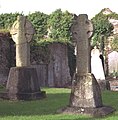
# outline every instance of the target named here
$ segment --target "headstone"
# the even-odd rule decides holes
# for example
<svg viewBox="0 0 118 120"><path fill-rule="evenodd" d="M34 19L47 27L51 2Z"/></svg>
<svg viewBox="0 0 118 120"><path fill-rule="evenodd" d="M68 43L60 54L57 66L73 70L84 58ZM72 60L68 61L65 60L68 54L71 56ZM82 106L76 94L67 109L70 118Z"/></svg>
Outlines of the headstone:
<svg viewBox="0 0 118 120"><path fill-rule="evenodd" d="M109 82L110 90L114 91L118 91L118 52L116 51L112 51L112 52L108 54L108 65L109 79L108 77Z"/></svg>
<svg viewBox="0 0 118 120"><path fill-rule="evenodd" d="M95 116L100 116L105 115L114 111L113 110L111 107L105 108L107 107L103 107L102 101L100 88L94 76L91 72L91 68L90 49L90 39L89 39L92 35L93 28L92 23L88 20L88 16L86 14L82 14L78 16L76 22L73 26L73 30L72 32L77 42L77 67L76 80L73 81L73 83L70 97L70 101L69 106L63 109L59 110L59 112L67 113L72 114L87 114Z"/></svg>
<svg viewBox="0 0 118 120"><path fill-rule="evenodd" d="M118 73L118 52L114 51L108 54L108 64L109 70L109 74Z"/></svg>
<svg viewBox="0 0 118 120"><path fill-rule="evenodd" d="M102 61L100 58L100 53L99 48L98 50L96 46L95 45L94 49L91 50L91 73L93 73L100 86L101 90L105 90L106 86L106 83L105 76L103 68Z"/></svg>
<svg viewBox="0 0 118 120"><path fill-rule="evenodd" d="M6 91L8 92L1 93L0 96L2 98L13 100L26 100L39 99L45 97L45 92L40 90L40 86L38 82L37 71L36 73L36 68L31 67L30 64L30 46L29 42L30 42L34 33L34 30L31 23L27 20L25 16L18 16L17 19L13 25L10 32L14 41L16 44L16 67L12 67L10 70L6 87Z"/></svg>

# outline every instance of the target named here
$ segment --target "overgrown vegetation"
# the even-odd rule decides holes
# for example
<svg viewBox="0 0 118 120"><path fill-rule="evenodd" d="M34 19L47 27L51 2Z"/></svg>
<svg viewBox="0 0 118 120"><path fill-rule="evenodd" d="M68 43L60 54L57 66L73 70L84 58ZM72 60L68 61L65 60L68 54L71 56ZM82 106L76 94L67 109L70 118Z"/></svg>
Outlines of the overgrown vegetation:
<svg viewBox="0 0 118 120"><path fill-rule="evenodd" d="M108 44L105 42L107 42L107 38L112 35L113 36L114 36L114 38L111 44L112 50L114 50L118 51L118 41L117 43L118 39L118 37L117 33L116 35L113 35L113 31L114 27L113 26L109 21L109 19L113 19L118 20L118 14L114 12L112 12L109 14L108 15L104 14L103 15L103 11L106 9L102 9L100 13L96 14L95 17L92 18L92 21L95 29L94 32L92 44L94 45L98 44L96 45L100 45L100 48L103 49L102 46L104 47L103 43L104 44Z"/></svg>
<svg viewBox="0 0 118 120"><path fill-rule="evenodd" d="M71 35L70 28L72 23L73 17L73 15L67 11L63 12L62 13L61 9L57 9L49 15L43 13L38 11L39 12L32 13L27 15L27 17L31 22L32 23L35 30L34 41L36 42L32 43L35 45L36 43L37 45L41 43L45 42L44 45L47 42L51 42L55 41L60 42L70 42L71 40ZM0 29L3 29L10 30L11 27L14 22L15 21L16 21L18 15L20 15L20 13L9 13L11 14L5 13L7 14L0 14Z"/></svg>
<svg viewBox="0 0 118 120"><path fill-rule="evenodd" d="M35 34L34 39L36 43L41 39L43 39L46 34L47 36L47 28L48 30L47 21L49 16L46 14L40 12L36 12L31 14L30 15L29 13L28 18L31 22L32 23L35 30Z"/></svg>
<svg viewBox="0 0 118 120"><path fill-rule="evenodd" d="M62 12L61 9L58 9L52 13L49 18L48 21L49 31L50 29L49 37L53 39L54 40L59 41L57 40L62 41L60 40L67 42L71 40L70 28L72 24L73 15L68 12L69 11Z"/></svg>
<svg viewBox="0 0 118 120"><path fill-rule="evenodd" d="M94 17L92 18L92 22L94 26L94 31L93 40L93 44L97 44L101 43L101 38L102 36L107 38L108 37L112 34L113 26L109 21L108 18L108 16L103 14L101 11L100 13L99 13ZM103 42L105 42L104 40Z"/></svg>
<svg viewBox="0 0 118 120"><path fill-rule="evenodd" d="M16 20L18 15L20 15L20 13L7 13L3 14L0 14L0 29L4 29L9 30L13 24Z"/></svg>
<svg viewBox="0 0 118 120"><path fill-rule="evenodd" d="M117 51L118 51L118 36L114 36L114 38L111 42L111 46L112 50Z"/></svg>
<svg viewBox="0 0 118 120"><path fill-rule="evenodd" d="M35 44L39 44L38 45L42 44L44 45L48 43L55 42L53 41L61 42L65 43L73 41L71 39L72 35L70 29L73 22L74 17L75 16L67 11L63 12L62 13L61 9L57 9L49 15L43 13L38 11L39 12L32 13L27 15L28 18L32 23L35 29L36 34L35 34L34 38ZM94 29L93 41L93 45L94 45L99 43L104 44L100 42L103 42L105 42L104 36L106 38L112 34L113 26L110 22L109 24L109 19L118 19L118 14L114 13L116 12L112 12L112 13L107 15L103 14L104 8L100 13L96 14L95 17L92 18L92 20L95 30ZM9 30L11 26L14 22L19 14L24 14L22 13L9 13L11 14L5 13L7 14L0 14L0 29L4 29ZM102 41L101 40L101 38L103 38L104 40Z"/></svg>

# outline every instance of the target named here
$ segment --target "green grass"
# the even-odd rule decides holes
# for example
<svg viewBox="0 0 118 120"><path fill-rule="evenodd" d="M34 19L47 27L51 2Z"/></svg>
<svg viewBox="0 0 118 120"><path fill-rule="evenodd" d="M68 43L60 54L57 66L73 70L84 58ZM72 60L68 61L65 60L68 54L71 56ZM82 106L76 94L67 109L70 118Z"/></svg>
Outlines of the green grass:
<svg viewBox="0 0 118 120"><path fill-rule="evenodd" d="M116 110L117 111L112 114L103 118L93 118L88 116L80 115L71 115L57 114L56 111L61 108L67 106L69 102L70 89L58 88L45 88L41 90L47 91L46 92L47 96L47 98L41 100L25 101L16 101L0 100L0 120L100 120L118 120L118 93L116 92L107 91L103 92L103 101L105 105L109 105L114 107Z"/></svg>

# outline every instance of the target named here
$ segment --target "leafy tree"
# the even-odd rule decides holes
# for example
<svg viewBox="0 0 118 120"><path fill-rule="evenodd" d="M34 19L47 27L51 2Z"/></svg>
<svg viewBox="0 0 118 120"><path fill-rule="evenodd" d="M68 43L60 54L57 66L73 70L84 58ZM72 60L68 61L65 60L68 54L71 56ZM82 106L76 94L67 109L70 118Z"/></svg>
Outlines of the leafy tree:
<svg viewBox="0 0 118 120"><path fill-rule="evenodd" d="M34 38L36 41L37 44L40 41L47 42L47 37L51 40L53 41L51 42L56 41L61 41L66 42L70 41L71 37L70 28L72 23L73 15L68 12L69 11L62 12L61 9L57 9L57 10L53 12L53 13L49 15L39 12L32 13L27 16L28 18L32 23L34 27L36 33L34 37ZM0 29L5 29L9 30L13 24L19 14L20 13L9 13L11 14L5 13L7 14L0 14ZM50 30L50 34L49 32Z"/></svg>
<svg viewBox="0 0 118 120"><path fill-rule="evenodd" d="M35 35L35 39L38 41L44 37L45 34L46 36L47 32L47 23L48 15L40 12L36 12L28 15L28 19L30 20L33 25L35 29L36 34Z"/></svg>
<svg viewBox="0 0 118 120"><path fill-rule="evenodd" d="M15 14L11 13L7 13L3 14L0 14L0 29L5 29L9 30L13 24L15 20L16 20L18 15L20 14L18 13L13 13Z"/></svg>
<svg viewBox="0 0 118 120"><path fill-rule="evenodd" d="M73 15L68 12L69 11L62 12L61 9L58 9L51 14L50 15L48 22L48 25L50 29L50 38L51 38L56 41L70 41L71 38L70 29L72 23Z"/></svg>
<svg viewBox="0 0 118 120"><path fill-rule="evenodd" d="M97 44L96 43L98 42L99 44L101 40L101 36L105 36L106 37L110 36L110 34L111 34L113 29L113 25L109 22L108 17L109 16L105 15L101 12L98 14L93 18L92 17L92 21L94 26L94 28L93 43Z"/></svg>

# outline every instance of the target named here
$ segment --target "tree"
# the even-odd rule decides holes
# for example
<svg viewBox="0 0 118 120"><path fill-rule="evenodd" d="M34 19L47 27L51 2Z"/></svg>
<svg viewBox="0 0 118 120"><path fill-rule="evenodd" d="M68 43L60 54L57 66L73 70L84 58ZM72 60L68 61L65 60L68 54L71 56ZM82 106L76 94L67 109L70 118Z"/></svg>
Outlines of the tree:
<svg viewBox="0 0 118 120"><path fill-rule="evenodd" d="M15 20L16 22L17 16L20 14L18 13L7 13L3 14L0 14L0 29L4 29L9 30L10 29L14 22Z"/></svg>
<svg viewBox="0 0 118 120"><path fill-rule="evenodd" d="M48 34L47 33L47 23L48 15L40 12L36 12L28 15L28 19L30 20L34 27L36 33L35 36L35 40L38 41L41 39L43 39L44 35Z"/></svg>
<svg viewBox="0 0 118 120"><path fill-rule="evenodd" d="M94 26L94 29L93 42L95 45L98 41L99 44L101 41L101 36L104 37L102 36L107 37L111 35L109 34L111 34L113 29L113 25L109 22L108 17L109 16L105 15L101 12L98 14L93 18L92 17L92 22Z"/></svg>
<svg viewBox="0 0 118 120"><path fill-rule="evenodd" d="M71 37L70 28L72 24L73 15L68 12L69 11L62 12L61 9L58 9L51 14L50 15L48 22L48 25L50 29L50 36L53 40L58 41L70 41Z"/></svg>

